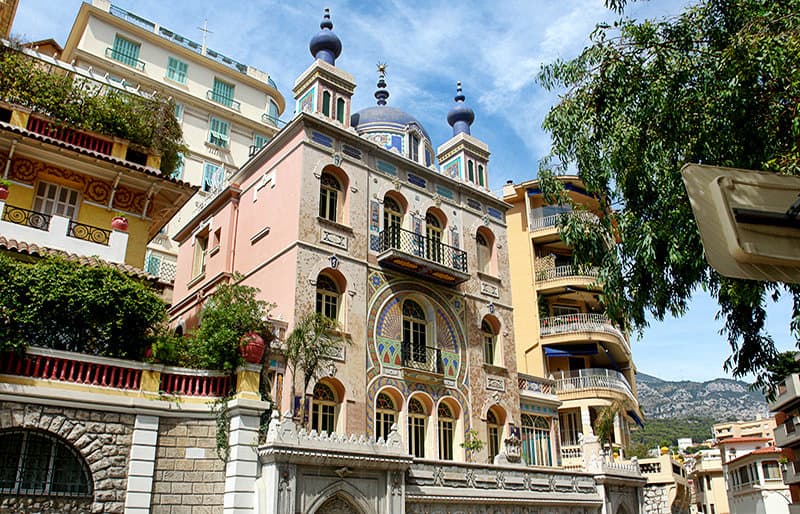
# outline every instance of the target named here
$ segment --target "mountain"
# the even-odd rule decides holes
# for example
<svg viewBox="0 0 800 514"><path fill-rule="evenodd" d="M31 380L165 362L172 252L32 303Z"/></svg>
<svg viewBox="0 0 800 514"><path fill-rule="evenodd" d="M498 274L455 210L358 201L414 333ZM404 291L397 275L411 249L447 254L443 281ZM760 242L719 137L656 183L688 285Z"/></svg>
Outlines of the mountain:
<svg viewBox="0 0 800 514"><path fill-rule="evenodd" d="M647 419L662 419L699 417L712 418L717 421L756 419L756 415L769 416L767 405L762 394L756 391L749 391L747 382L721 378L705 382L681 381L667 381L642 373L636 374L639 402Z"/></svg>

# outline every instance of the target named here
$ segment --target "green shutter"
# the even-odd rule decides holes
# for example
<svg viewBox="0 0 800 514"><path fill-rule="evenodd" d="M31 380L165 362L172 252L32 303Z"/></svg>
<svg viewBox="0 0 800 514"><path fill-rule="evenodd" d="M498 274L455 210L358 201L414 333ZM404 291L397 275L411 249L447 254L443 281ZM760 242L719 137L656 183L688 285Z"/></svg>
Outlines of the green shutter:
<svg viewBox="0 0 800 514"><path fill-rule="evenodd" d="M254 134L254 146L258 149L262 148L265 145L270 141L270 138L259 134Z"/></svg>
<svg viewBox="0 0 800 514"><path fill-rule="evenodd" d="M322 108L322 113L327 116L331 115L330 114L330 106L331 96L329 92L325 91L324 93L323 91Z"/></svg>
<svg viewBox="0 0 800 514"><path fill-rule="evenodd" d="M188 64L170 56L168 59L167 78L174 81L182 84L186 84L188 69Z"/></svg>
<svg viewBox="0 0 800 514"><path fill-rule="evenodd" d="M484 170L482 165L478 165L478 177L480 187L485 185L484 180Z"/></svg>
<svg viewBox="0 0 800 514"><path fill-rule="evenodd" d="M213 86L213 100L221 104L231 107L233 103L234 95L234 86L215 78Z"/></svg>
<svg viewBox="0 0 800 514"><path fill-rule="evenodd" d="M203 177L202 190L206 192L212 191L212 190L221 186L220 177L218 177L218 173L221 167L210 163L206 163L204 167L204 173Z"/></svg>
<svg viewBox="0 0 800 514"><path fill-rule="evenodd" d="M229 123L213 117L210 120L210 127L209 142L218 146L227 147L229 139Z"/></svg>
<svg viewBox="0 0 800 514"><path fill-rule="evenodd" d="M182 121L184 106L180 103L176 103L174 113L175 117L178 121Z"/></svg>
<svg viewBox="0 0 800 514"><path fill-rule="evenodd" d="M118 61L133 67L139 67L139 62L138 58L139 56L140 44L131 41L117 35L116 34L113 46L112 57L113 58Z"/></svg>

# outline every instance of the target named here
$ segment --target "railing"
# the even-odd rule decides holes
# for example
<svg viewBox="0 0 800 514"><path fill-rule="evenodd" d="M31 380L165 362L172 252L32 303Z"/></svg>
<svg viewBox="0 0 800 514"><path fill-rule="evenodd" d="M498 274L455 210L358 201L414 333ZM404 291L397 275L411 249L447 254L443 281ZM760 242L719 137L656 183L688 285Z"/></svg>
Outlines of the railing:
<svg viewBox="0 0 800 514"><path fill-rule="evenodd" d="M106 155L112 155L113 142L78 130L57 124L51 122L31 115L28 120L27 129L32 132L80 147Z"/></svg>
<svg viewBox="0 0 800 514"><path fill-rule="evenodd" d="M555 381L548 379L526 375L518 374L518 388L521 393L525 391L550 395L555 395Z"/></svg>
<svg viewBox="0 0 800 514"><path fill-rule="evenodd" d="M624 344L628 349L628 343L624 333L612 323L608 317L602 314L592 313L575 313L545 318L540 319L540 335L543 336L572 333L585 332L599 332L611 334L617 336Z"/></svg>
<svg viewBox="0 0 800 514"><path fill-rule="evenodd" d="M145 271L150 274L158 277L164 281L169 282L174 281L176 274L176 262L164 258L159 256L147 255L145 262Z"/></svg>
<svg viewBox="0 0 800 514"><path fill-rule="evenodd" d="M288 122L280 119L267 113L263 113L261 116L262 122L272 125L278 128L283 128Z"/></svg>
<svg viewBox="0 0 800 514"><path fill-rule="evenodd" d="M413 345L409 343L402 343L401 350L402 365L405 367L434 373L443 374L443 364L441 358L440 350L436 348L418 345Z"/></svg>
<svg viewBox="0 0 800 514"><path fill-rule="evenodd" d="M583 467L583 461L582 448L579 446L561 446L561 464L564 469L578 469Z"/></svg>
<svg viewBox="0 0 800 514"><path fill-rule="evenodd" d="M646 475L649 474L657 474L661 473L662 467L660 462L643 462L639 461L639 466L641 473Z"/></svg>
<svg viewBox="0 0 800 514"><path fill-rule="evenodd" d="M190 396L203 396L220 397L225 396L232 391L234 384L232 376L223 374L205 375L172 373L165 371L161 373L161 378L159 390L166 394Z"/></svg>
<svg viewBox="0 0 800 514"><path fill-rule="evenodd" d="M110 241L111 230L104 229L86 224L78 223L70 219L68 227L68 236L86 241L108 246Z"/></svg>
<svg viewBox="0 0 800 514"><path fill-rule="evenodd" d="M113 15L152 32L155 30L155 24L134 14L112 5L110 7L109 13Z"/></svg>
<svg viewBox="0 0 800 514"><path fill-rule="evenodd" d="M624 375L616 370L596 368L590 368L581 370L563 371L556 373L556 391L559 393L565 393L583 389L594 389L598 388L616 390L624 393L632 399L635 399L630 386Z"/></svg>
<svg viewBox="0 0 800 514"><path fill-rule="evenodd" d="M241 110L241 104L237 101L232 98L222 95L211 90L207 90L207 99L219 104L226 106L238 112Z"/></svg>
<svg viewBox="0 0 800 514"><path fill-rule="evenodd" d="M536 271L536 282L543 282L561 279L569 277L582 277L597 278L599 275L599 268L595 267L584 267L568 265L566 266L558 266L546 269Z"/></svg>
<svg viewBox="0 0 800 514"><path fill-rule="evenodd" d="M20 356L14 353L6 353L0 362L0 373L26 377L89 385L110 387L119 389L136 390L140 389L142 369L132 368L95 362L81 361L49 355L30 355Z"/></svg>
<svg viewBox="0 0 800 514"><path fill-rule="evenodd" d="M394 226L392 226L380 232L380 245L379 252L393 249L431 261L467 274L467 257L466 252L422 235Z"/></svg>
<svg viewBox="0 0 800 514"><path fill-rule="evenodd" d="M112 59L137 69L144 71L145 67L145 63L134 56L130 55L114 49L108 46L105 50L105 56Z"/></svg>
<svg viewBox="0 0 800 514"><path fill-rule="evenodd" d="M50 226L51 215L45 214L30 210L10 206L6 204L5 208L2 214L1 220L33 228L44 231L48 231Z"/></svg>
<svg viewBox="0 0 800 514"><path fill-rule="evenodd" d="M558 225L564 215L571 216L577 216L582 217L585 221L596 222L598 217L594 214L586 211L577 211L565 210L565 211L555 214L542 217L536 217L532 216L529 221L529 231L533 232L553 227Z"/></svg>

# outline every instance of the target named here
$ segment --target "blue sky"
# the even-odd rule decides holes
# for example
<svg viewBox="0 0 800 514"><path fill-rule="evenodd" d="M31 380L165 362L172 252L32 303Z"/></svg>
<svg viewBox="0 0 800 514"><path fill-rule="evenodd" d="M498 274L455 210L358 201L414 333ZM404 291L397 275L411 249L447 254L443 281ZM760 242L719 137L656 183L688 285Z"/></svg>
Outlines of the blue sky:
<svg viewBox="0 0 800 514"><path fill-rule="evenodd" d="M453 100L456 80L462 81L467 101L477 113L471 134L487 142L492 152L489 174L492 190L499 190L506 180L521 181L534 178L541 158L548 153L550 139L539 127L547 111L558 99L534 84L541 64L576 55L588 42L588 35L598 21L614 19L601 0L505 0L498 2L467 0L455 3L442 0L398 0L309 2L304 0L281 2L257 0L224 6L218 1L119 0L112 3L199 42L204 18L208 20L208 47L269 73L291 106L291 88L295 79L311 62L307 41L317 31L323 7L330 7L336 32L343 41L343 52L336 65L356 76L355 110L374 104L377 62L388 62L389 104L415 115L427 129L435 147L450 137L451 130L444 120ZM724 375L721 364L730 353L726 341L718 333L721 323L714 320L716 306L706 295L698 294L685 317L652 324L640 340L633 340L634 358L640 371L667 379L706 380ZM12 32L32 41L51 37L63 45L78 10L80 0L21 0ZM781 349L794 347L788 329L792 304L785 300L770 309L770 331ZM636 18L676 15L687 0L662 0L631 3L628 14ZM291 109L282 116L292 116Z"/></svg>

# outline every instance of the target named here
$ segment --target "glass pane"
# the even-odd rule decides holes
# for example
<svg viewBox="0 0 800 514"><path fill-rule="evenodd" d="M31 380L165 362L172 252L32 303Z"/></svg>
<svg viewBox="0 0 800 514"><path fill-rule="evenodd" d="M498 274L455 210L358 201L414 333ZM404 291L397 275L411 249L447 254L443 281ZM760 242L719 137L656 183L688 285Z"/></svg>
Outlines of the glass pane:
<svg viewBox="0 0 800 514"><path fill-rule="evenodd" d="M52 442L46 438L33 434L27 434L27 439L24 446L24 453L22 471L20 479L20 489L29 492L45 492L47 488L48 469L50 465L52 446Z"/></svg>
<svg viewBox="0 0 800 514"><path fill-rule="evenodd" d="M51 492L56 493L70 493L75 494L88 493L88 488L87 477L81 462L76 457L65 445L59 444L55 444L55 455L53 469L53 475L51 487Z"/></svg>
<svg viewBox="0 0 800 514"><path fill-rule="evenodd" d="M17 471L20 464L20 457L23 440L23 433L12 433L4 435L0 439L0 490L11 490L15 489Z"/></svg>

